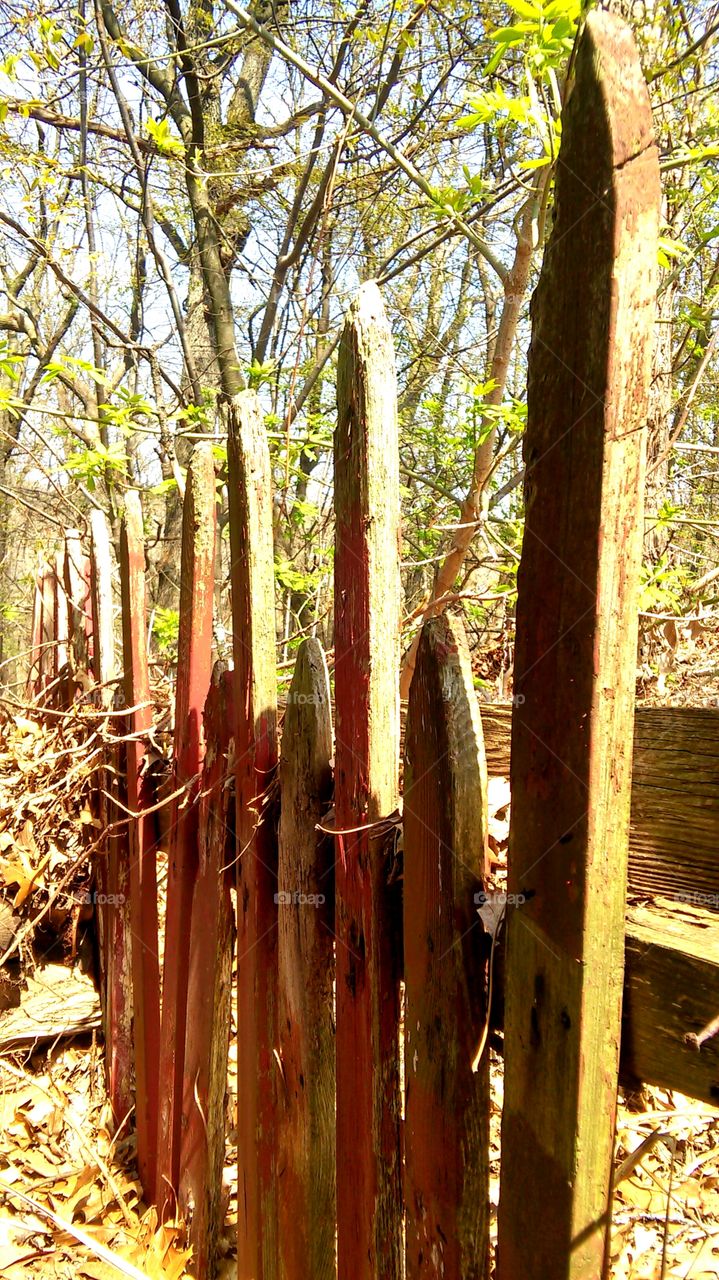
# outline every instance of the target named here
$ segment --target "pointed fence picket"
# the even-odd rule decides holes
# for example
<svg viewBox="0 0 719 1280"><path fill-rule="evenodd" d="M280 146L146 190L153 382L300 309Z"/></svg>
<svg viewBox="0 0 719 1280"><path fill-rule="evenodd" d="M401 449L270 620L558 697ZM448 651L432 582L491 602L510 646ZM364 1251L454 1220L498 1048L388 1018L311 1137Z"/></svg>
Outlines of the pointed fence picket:
<svg viewBox="0 0 719 1280"><path fill-rule="evenodd" d="M71 673L91 662L97 712L111 724L96 794L106 840L98 855L98 881L125 906L102 912L100 937L108 1083L116 1124L134 1107L139 1172L146 1200L184 1216L197 1280L212 1276L221 1234L233 952L237 962L238 1280L485 1280L489 1273L489 974L496 943L484 929L487 849L485 748L465 637L459 618L434 616L423 627L407 713L403 815L399 784L400 529L398 436L392 339L378 288L367 283L348 310L339 350L335 447L334 734L326 659L314 639L300 645L278 746L271 468L265 427L256 394L245 391L226 405L234 667L210 669L216 511L212 446L201 443L189 467L184 506L180 622L161 1025L155 808L149 766L151 728L141 503L128 491L119 547L123 675L114 697L111 559L107 527L93 512L90 575L79 536L69 530L61 566L41 565L34 596L28 693L39 703L59 698L64 644ZM527 522L520 580L513 735L510 886L519 906L508 906L506 1094L498 1275L593 1277L601 1274L620 1036L631 1062L648 1063L658 1044L666 1073L684 1078L668 973L701 973L686 1001L695 1035L714 1014L719 956L691 953L688 925L675 963L657 939L642 948L639 923L627 926L628 994L624 1030L619 1024L631 758L631 691L642 402L656 232L656 169L643 84L624 28L609 14L593 14L582 38L558 171L559 215L533 313L527 464ZM719 830L715 718L700 749L713 761L686 816L697 843L690 879L704 885ZM682 877L655 853L646 825L633 847L636 884L677 888ZM491 761L508 761L507 718L492 710L484 724ZM688 1077L710 1091L719 1065L718 1042L707 1040ZM667 1016L673 1035L644 1024L635 994L641 988ZM637 824L657 767L650 760L637 788ZM581 146L588 111L600 157ZM588 295L595 301L583 333L574 321ZM65 629L57 590L62 582L71 606ZM639 772L649 749L640 732ZM572 351L561 346L571 321Z"/></svg>

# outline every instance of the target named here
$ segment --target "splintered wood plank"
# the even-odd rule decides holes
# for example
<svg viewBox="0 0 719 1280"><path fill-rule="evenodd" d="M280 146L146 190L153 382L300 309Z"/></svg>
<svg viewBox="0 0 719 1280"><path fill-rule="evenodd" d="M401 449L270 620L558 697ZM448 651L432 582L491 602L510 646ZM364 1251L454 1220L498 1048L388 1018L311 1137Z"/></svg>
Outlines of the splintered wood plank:
<svg viewBox="0 0 719 1280"><path fill-rule="evenodd" d="M485 1280L489 1273L489 1055L486 1046L474 1071L473 1064L483 1037L486 1018L484 971L488 952L483 947L483 927L478 914L485 860L487 780L481 724L464 629L460 619L445 615L424 623L410 692L406 736L404 803L405 1137L406 1275L437 1280Z"/></svg>
<svg viewBox="0 0 719 1280"><path fill-rule="evenodd" d="M193 1252L192 1269L197 1277L214 1275L225 1206L222 1181L225 1152L225 1099L227 1084L227 1059L230 1034L234 921L231 888L235 860L234 837L229 821L231 797L229 752L234 725L232 674L222 662L215 663L204 713L205 754L198 817L198 870L194 885L190 929L182 1139L178 1198Z"/></svg>
<svg viewBox="0 0 719 1280"><path fill-rule="evenodd" d="M125 746L127 807L134 816L128 819L130 914L132 939L133 1030L135 1065L135 1115L138 1167L145 1196L153 1204L157 1194L158 1079L160 1014L155 824L152 816L142 812L153 804L146 768L147 735L152 725L146 634L145 558L140 494L130 489L125 495L125 513L121 524L120 557L125 704L127 708L126 727L129 736Z"/></svg>
<svg viewBox="0 0 719 1280"><path fill-rule="evenodd" d="M697 1048L686 1037L697 1036L715 1020L719 1011L719 917L718 910L660 897L647 906L629 906L627 916L626 945L626 976L623 1012L621 1065L623 1077L677 1090L715 1106L719 1105L719 1035L716 1031Z"/></svg>
<svg viewBox="0 0 719 1280"><path fill-rule="evenodd" d="M173 802L169 843L163 981L160 1064L161 1091L158 1140L158 1204L162 1215L172 1214L180 1176L189 959L193 895L198 869L198 810L197 803L204 755L203 712L211 677L215 531L215 482L212 446L210 441L196 445L189 463L183 509L178 651L175 717L173 793L184 787L183 793ZM207 937L207 949L213 950L214 938Z"/></svg>
<svg viewBox="0 0 719 1280"><path fill-rule="evenodd" d="M281 1280L332 1280L336 1273L335 1222L335 1051L333 994L334 974L334 853L332 839L319 831L332 796L332 729L329 680L323 651L318 641L310 638L301 644L287 700L280 759L279 898L279 1039L283 1081L278 1092L280 1106L278 1176L281 1191L279 1217L280 1269Z"/></svg>
<svg viewBox="0 0 719 1280"><path fill-rule="evenodd" d="M556 216L532 310L533 328L528 374L528 424L524 443L526 519L518 593L511 779L515 800L511 817L508 892L527 895L526 903L509 912L502 1165L497 1280L595 1280L603 1273L619 1053L637 625L637 589L641 556L644 426L652 354L660 191L648 93L629 29L612 14L591 12L580 41L573 89L565 109L556 183Z"/></svg>
<svg viewBox="0 0 719 1280"><path fill-rule="evenodd" d="M341 1280L392 1280L402 1274L401 1221L400 1100L398 1054L398 922L393 918L387 887L389 834L365 828L394 812L398 807L400 578L399 573L399 489L395 367L391 333L379 291L373 283L362 286L348 313L339 349L335 446L335 684L336 722L335 805L336 837L337 1027L337 1155L338 1273Z"/></svg>
<svg viewBox="0 0 719 1280"><path fill-rule="evenodd" d="M271 790L277 767L275 616L271 475L268 443L258 399L254 393L242 392L229 405L228 457L234 670L238 891L238 1280L274 1280L277 1268L276 1119L278 1068L275 1056L277 1020L277 833Z"/></svg>

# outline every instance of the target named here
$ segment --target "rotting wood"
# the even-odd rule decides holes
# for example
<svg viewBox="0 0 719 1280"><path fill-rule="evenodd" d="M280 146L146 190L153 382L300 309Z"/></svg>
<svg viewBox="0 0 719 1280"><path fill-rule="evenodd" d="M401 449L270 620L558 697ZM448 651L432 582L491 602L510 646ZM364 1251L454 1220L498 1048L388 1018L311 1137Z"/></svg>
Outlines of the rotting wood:
<svg viewBox="0 0 719 1280"><path fill-rule="evenodd" d="M91 627L91 608L89 598L89 579L87 559L83 553L79 531L69 528L65 534L64 577L60 578L67 595L68 633L74 671L87 671L90 665L89 648L89 634Z"/></svg>
<svg viewBox="0 0 719 1280"><path fill-rule="evenodd" d="M193 1251L192 1270L197 1277L213 1275L223 1223L223 1170L225 1155L225 1103L231 1014L234 913L230 892L235 857L230 808L231 795L229 754L234 723L232 676L223 662L216 662L204 711L204 736L206 748L198 807L198 868L194 886L190 926L182 1138L180 1156L179 1205L188 1227L188 1239Z"/></svg>
<svg viewBox="0 0 719 1280"><path fill-rule="evenodd" d="M475 1073L471 1067L485 1024L483 925L478 914L485 860L487 783L482 731L464 628L459 618L445 615L425 623L410 691L406 737L404 809L405 1149L406 1275L437 1280L485 1280L489 1275L489 1053L485 1052Z"/></svg>
<svg viewBox="0 0 719 1280"><path fill-rule="evenodd" d="M719 923L716 912L703 907L660 897L648 905L630 905L627 914L626 937L626 970L622 1024L621 1064L623 1077L677 1090L718 1107L719 1103L719 1037L705 1041L698 1051L687 1044L686 1035L696 1035L719 1011Z"/></svg>
<svg viewBox="0 0 719 1280"><path fill-rule="evenodd" d="M93 674L96 684L100 687L99 698L100 705L106 708L112 704L112 690L109 686L115 675L115 651L112 586L113 574L111 545L107 519L102 511L94 508L90 514L91 545L90 566L91 603L93 638Z"/></svg>
<svg viewBox="0 0 719 1280"><path fill-rule="evenodd" d="M198 1012L188 1008L188 975L193 895L198 869L198 796L204 755L203 714L212 668L212 633L215 539L215 479L212 446L210 441L196 445L189 464L183 508L178 645L172 792L185 788L172 804L168 860L160 1058L161 1089L158 1134L158 1205L162 1217L172 1213L180 1178L185 1066L186 1020ZM207 946L212 949L214 940L208 935Z"/></svg>
<svg viewBox="0 0 719 1280"><path fill-rule="evenodd" d="M337 1028L337 1170L338 1273L341 1280L394 1280L402 1274L398 974L400 943L387 886L388 837L372 835L365 827L392 813L398 806L399 712L399 484L395 370L391 333L379 291L373 283L364 285L349 310L339 348L337 386L338 417L335 438L335 681L336 717L335 810L336 836Z"/></svg>
<svg viewBox="0 0 719 1280"><path fill-rule="evenodd" d="M637 707L635 711L629 849L628 894L678 896L694 895L696 902L719 906L719 710L715 708L663 707ZM484 703L480 705L489 775L508 777L510 769L511 706Z"/></svg>
<svg viewBox="0 0 719 1280"><path fill-rule="evenodd" d="M281 1188L279 1211L280 1280L332 1280L336 1273L335 1220L335 1046L333 996L334 973L334 855L332 839L315 828L323 821L332 795L332 728L329 679L323 652L318 640L308 638L300 646L287 700L280 759L279 898L278 970L279 1045L283 1080L279 1091L278 1176Z"/></svg>
<svg viewBox="0 0 719 1280"><path fill-rule="evenodd" d="M154 820L142 812L152 804L145 765L146 737L152 725L146 635L145 559L140 495L132 489L125 495L125 513L121 524L120 555L125 705L130 709L125 719L128 737L124 745L127 807L136 816L127 821L127 853L129 860L130 920L132 939L133 1036L135 1071L135 1115L138 1167L145 1197L153 1204L157 1195L157 1125L159 1090L158 1076L160 1028L156 853Z"/></svg>
<svg viewBox="0 0 719 1280"><path fill-rule="evenodd" d="M501 1191L498 1226L498 1280L598 1280L604 1269L619 1054L637 626L637 591L641 557L644 425L652 349L660 194L658 161L647 89L629 29L613 14L591 12L579 42L574 85L565 110L556 182L556 216L532 310L533 326L528 375L528 422L524 445L526 518L518 591L511 782L517 798L511 814L508 891L527 900L509 912Z"/></svg>
<svg viewBox="0 0 719 1280"><path fill-rule="evenodd" d="M277 761L275 622L271 474L268 444L259 402L254 392L242 392L228 403L228 452L234 672L238 903L238 1280L274 1280L277 1273L276 1131L278 1068L275 1053L277 1042L277 835L272 793Z"/></svg>
<svg viewBox="0 0 719 1280"><path fill-rule="evenodd" d="M121 1125L132 1108L132 1025L131 936L129 916L129 867L121 855L122 837L114 823L125 818L112 798L117 792L123 772L119 766L120 745L106 746L93 797L93 809L103 837L99 845L96 861L96 883L103 900L96 908L101 974L102 1005L107 1089L115 1124ZM100 708L109 709L113 701L112 681L115 675L115 656L112 591L113 566L109 531L105 514L95 508L91 513L90 578L93 631L93 675L97 686L96 699Z"/></svg>

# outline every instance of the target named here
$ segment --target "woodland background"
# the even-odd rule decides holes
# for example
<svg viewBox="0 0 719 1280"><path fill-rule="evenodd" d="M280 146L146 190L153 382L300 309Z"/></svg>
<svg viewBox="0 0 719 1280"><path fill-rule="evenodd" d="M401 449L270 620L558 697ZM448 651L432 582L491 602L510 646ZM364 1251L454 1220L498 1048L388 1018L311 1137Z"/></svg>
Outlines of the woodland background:
<svg viewBox="0 0 719 1280"><path fill-rule="evenodd" d="M127 487L143 492L153 636L158 659L171 659L176 645L181 504L184 472L193 441L206 432L215 440L222 549L217 568L216 646L227 655L228 569L223 401L245 385L258 388L265 414L274 470L278 658L288 671L294 645L310 632L330 647L333 514L331 449L335 412L335 357L343 314L359 282L374 277L382 286L397 350L403 494L403 578L408 647L431 597L460 598L474 649L478 687L504 695L510 671L516 572L522 540L522 455L530 300L552 218L553 170L581 0L513 0L479 6L466 0L257 1L249 14L232 0L41 1L33 6L0 4L0 683L15 690L24 677L36 567L67 525L85 529L91 506L104 509L116 540ZM719 4L629 0L620 7L636 34L653 105L665 196L660 290L649 420L646 541L642 599L647 677L655 679L677 619L699 614L711 625L719 591L718 383L719 213Z"/></svg>

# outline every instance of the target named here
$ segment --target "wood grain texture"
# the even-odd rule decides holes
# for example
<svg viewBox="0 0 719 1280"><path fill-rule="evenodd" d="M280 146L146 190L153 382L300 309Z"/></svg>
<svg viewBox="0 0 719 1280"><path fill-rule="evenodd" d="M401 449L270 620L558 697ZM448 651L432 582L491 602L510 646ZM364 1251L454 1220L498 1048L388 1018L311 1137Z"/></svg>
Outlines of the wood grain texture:
<svg viewBox="0 0 719 1280"><path fill-rule="evenodd" d="M628 888L630 895L662 894L668 897L702 893L716 899L719 883L719 710L711 708L664 707L660 708L639 707L635 709L629 849ZM489 775L508 777L510 770L511 706L495 704L480 705Z"/></svg>
<svg viewBox="0 0 719 1280"><path fill-rule="evenodd" d="M158 944L156 848L154 820L142 812L153 804L145 766L147 735L152 723L146 639L145 561L142 512L139 494L133 490L127 492L125 511L121 526L120 565L124 665L123 688L127 712L125 729L130 736L124 746L127 807L134 816L127 823L128 839L125 855L129 861L130 925L133 939L132 952L133 1027L135 1078L135 1115L138 1167L144 1193L149 1202L154 1204L157 1193L157 1126L159 1091L160 991Z"/></svg>
<svg viewBox="0 0 719 1280"><path fill-rule="evenodd" d="M125 817L113 800L124 774L120 764L120 745L106 746L94 797L94 810L103 836L96 863L97 890L107 899L97 907L107 1090L115 1123L121 1125L133 1104L132 1078L132 1016L131 937L129 913L129 858L119 856L125 833L124 828L113 825L124 822ZM95 700L100 707L110 710L113 700L111 682L115 675L115 651L112 591L113 567L109 530L104 513L96 509L90 512L90 575L93 640L93 675L97 685ZM126 804L124 786L121 801Z"/></svg>
<svg viewBox="0 0 719 1280"><path fill-rule="evenodd" d="M235 873L234 833L231 824L230 759L234 721L232 674L222 662L216 662L204 712L204 736L206 744L201 793L198 802L198 867L194 885L190 926L186 1032L179 1186L179 1201L193 1251L192 1270L196 1277L213 1276L224 1210L222 1178L225 1156L225 1109L227 1085L227 1063L231 1018L233 944L235 927L230 885Z"/></svg>
<svg viewBox="0 0 719 1280"><path fill-rule="evenodd" d="M399 576L399 491L396 389L392 337L378 288L367 283L349 309L339 349L337 393L338 417L335 438L335 688L336 714L335 815L338 834L336 842L337 1018L337 1157L338 1273L341 1280L394 1280L401 1275L401 1171L399 1121L398 1006L399 949L386 881L387 839L362 828L392 813L398 806L400 581Z"/></svg>
<svg viewBox="0 0 719 1280"><path fill-rule="evenodd" d="M503 1179L499 1213L498 1280L595 1280L603 1272L619 1055L637 629L637 589L641 557L644 427L652 351L660 191L648 93L630 31L612 14L591 12L579 43L574 87L565 110L556 181L555 219L532 309L533 328L528 373L528 424L524 443L526 519L518 588L515 689L510 780L516 798L511 815L508 890L528 899L508 917L505 1053L506 1067L502 1138Z"/></svg>
<svg viewBox="0 0 719 1280"><path fill-rule="evenodd" d="M279 1039L282 1074L279 1101L278 1156L280 1271L281 1280L331 1280L336 1275L335 1158L334 912L334 852L332 838L317 830L331 803L333 784L331 764L333 749L329 680L323 651L318 641L310 638L300 645L287 701L280 756L279 896Z"/></svg>
<svg viewBox="0 0 719 1280"><path fill-rule="evenodd" d="M471 1067L485 1023L483 927L477 911L484 867L486 796L486 770L481 727L464 627L459 619L447 615L425 622L410 690L406 742L404 812L405 1140L406 1274L414 1280L485 1280L489 1275L489 1055L486 1051L475 1074Z"/></svg>
<svg viewBox="0 0 719 1280"><path fill-rule="evenodd" d="M193 896L198 869L198 799L205 748L202 721L211 676L215 533L215 476L211 442L196 445L189 464L183 508L179 624L172 790L186 789L173 803L169 843L164 956L160 1062L160 1074L163 1084L160 1100L158 1139L158 1194L161 1214L172 1215L180 1177L185 1066L186 1021L195 1018L197 1011L188 1007L188 977ZM207 944L212 952L215 940L208 935Z"/></svg>
<svg viewBox="0 0 719 1280"><path fill-rule="evenodd" d="M686 1033L698 1034L719 1012L719 925L716 910L661 897L647 905L629 905L627 916L626 941L626 972L622 1027L622 1077L675 1089L716 1106L719 1102L719 1036L706 1041L698 1052L685 1044Z"/></svg>
<svg viewBox="0 0 719 1280"><path fill-rule="evenodd" d="M100 693L100 704L108 708L112 701L112 691L108 686L115 674L115 648L112 588L113 574L113 564L109 530L106 517L102 511L94 509L90 512L90 573L93 644L93 673L96 683L102 687Z"/></svg>
<svg viewBox="0 0 719 1280"><path fill-rule="evenodd" d="M258 399L253 392L242 392L230 402L228 448L234 677L238 887L238 1259L238 1280L274 1280L277 1270L276 1133L278 1070L275 1052L277 1045L277 834L271 789L275 781L277 756L274 570L271 476L268 443Z"/></svg>

